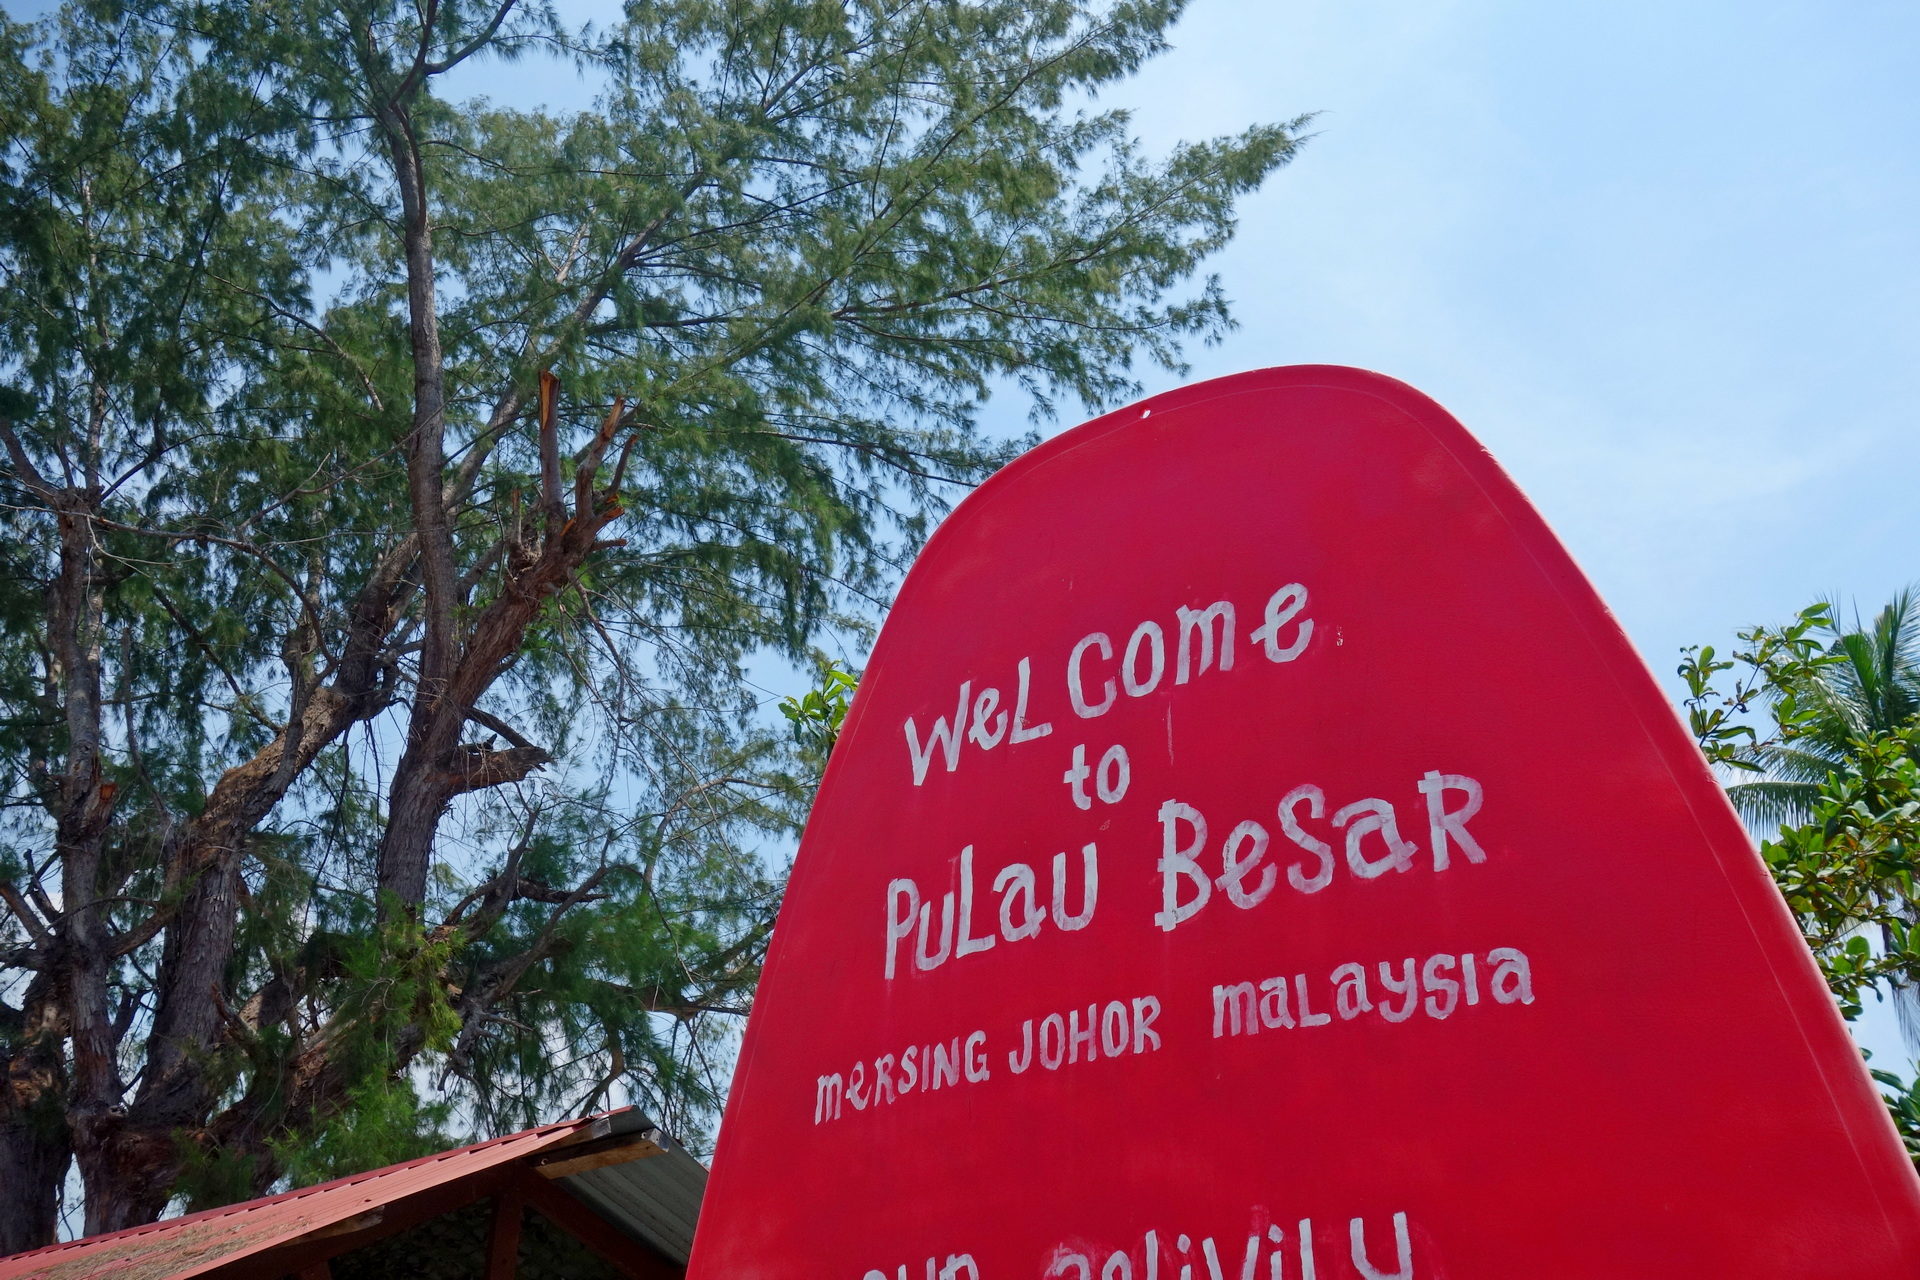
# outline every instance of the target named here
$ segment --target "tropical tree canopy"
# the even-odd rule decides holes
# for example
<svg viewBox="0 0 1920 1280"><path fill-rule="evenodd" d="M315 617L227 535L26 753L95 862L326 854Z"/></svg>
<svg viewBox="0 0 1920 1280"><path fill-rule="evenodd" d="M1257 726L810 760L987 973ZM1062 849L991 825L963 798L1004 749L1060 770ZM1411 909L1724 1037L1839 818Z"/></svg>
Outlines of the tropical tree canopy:
<svg viewBox="0 0 1920 1280"><path fill-rule="evenodd" d="M730 1021L748 1002L781 887L780 861L825 748L770 730L742 680L742 663L766 651L807 662L826 630L869 627L931 519L1015 448L978 430L978 407L995 387L1096 406L1133 392L1135 360L1167 367L1230 324L1221 287L1195 270L1233 231L1234 204L1294 154L1297 120L1147 156L1096 95L1160 51L1183 0L635 0L601 32L519 2L245 3L71 3L43 22L0 22L0 577L0 1074L0 1254L52 1239L70 1167L78 1170L87 1233L412 1154L450 1127L494 1132L630 1095L696 1142L711 1119ZM449 77L486 61L491 84L565 72L599 85L598 108L573 115L450 96Z"/></svg>
<svg viewBox="0 0 1920 1280"><path fill-rule="evenodd" d="M1833 620L1837 604L1825 601L1817 634L1824 640L1823 660L1779 673L1781 677L1759 691L1769 706L1786 696L1798 713L1789 733L1751 740L1737 767L1759 775L1734 782L1727 791L1744 816L1758 828L1804 823L1813 814L1827 777L1861 756L1865 744L1920 722L1920 593L1911 588L1899 592L1870 619L1845 627Z"/></svg>
<svg viewBox="0 0 1920 1280"><path fill-rule="evenodd" d="M1832 603L1815 604L1786 626L1752 628L1728 657L1707 646L1688 650L1678 672L1689 688L1685 711L1707 758L1729 774L1728 794L1760 836L1760 852L1847 1019L1861 1017L1867 998L1891 996L1911 1043L1920 1036L1920 892L1920 660L1920 605L1911 589L1899 593L1871 621L1848 628L1836 622ZM1920 1161L1920 1092L1894 1072L1875 1070L1909 1149Z"/></svg>

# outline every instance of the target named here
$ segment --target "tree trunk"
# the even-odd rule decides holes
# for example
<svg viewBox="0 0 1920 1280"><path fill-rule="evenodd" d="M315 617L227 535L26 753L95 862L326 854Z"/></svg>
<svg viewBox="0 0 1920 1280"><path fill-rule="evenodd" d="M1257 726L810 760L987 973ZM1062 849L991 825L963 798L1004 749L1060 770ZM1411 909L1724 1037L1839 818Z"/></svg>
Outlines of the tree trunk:
<svg viewBox="0 0 1920 1280"><path fill-rule="evenodd" d="M182 1145L201 1134L214 1102L215 1080L205 1059L224 1037L218 1002L227 995L226 970L237 925L239 876L237 851L225 851L189 888L178 916L167 932L160 971L169 979L161 988L138 1095L106 1139L99 1157L105 1187L88 1180L88 1219L93 1223L97 1202L104 1196L108 1203L99 1210L100 1225L89 1230L114 1230L154 1220L164 1209L181 1172L185 1154Z"/></svg>
<svg viewBox="0 0 1920 1280"><path fill-rule="evenodd" d="M407 280L408 326L413 373L414 413L405 445L409 495L424 593L424 624L418 682L405 750L396 768L378 869L381 916L395 908L414 909L424 900L430 847L448 798L430 779L440 761L453 750L465 715L442 715L457 648L454 612L458 594L451 529L443 492L445 411L444 364L437 320L435 267L424 166L404 99L414 91L410 76L380 114L402 206L402 237Z"/></svg>
<svg viewBox="0 0 1920 1280"><path fill-rule="evenodd" d="M232 998L226 971L239 918L240 862L248 836L284 797L289 785L326 746L379 707L372 662L348 656L340 676L362 682L357 689L321 688L309 698L300 719L251 759L223 774L197 819L182 828L178 847L169 852L169 867L183 886L180 907L168 923L157 981L158 997L138 1092L132 1104L99 1131L81 1163L87 1174L88 1220L93 1223L96 1200L102 1203L99 1231L153 1221L165 1207L184 1167L183 1142L205 1139L219 1083L210 1073L208 1058L228 1038L218 1001ZM377 596L395 589L378 576L366 590Z"/></svg>
<svg viewBox="0 0 1920 1280"><path fill-rule="evenodd" d="M62 1032L52 981L42 971L29 982L20 1018L7 1017L0 1029L0 1257L52 1242L56 1237L59 1194L71 1156L65 1112L66 1070L61 1048Z"/></svg>
<svg viewBox="0 0 1920 1280"><path fill-rule="evenodd" d="M103 583L98 565L97 488L63 489L55 498L60 540L61 570L54 584L51 634L55 685L59 688L66 721L66 766L55 817L55 846L62 877L62 929L50 954L71 1040L70 1126L72 1143L88 1190L86 1231L110 1230L95 1212L95 1190L110 1187L113 1176L95 1163L107 1135L117 1126L124 1087L118 1069L119 1032L114 1023L109 987L112 960L101 878L103 848L117 787L105 776L101 722Z"/></svg>

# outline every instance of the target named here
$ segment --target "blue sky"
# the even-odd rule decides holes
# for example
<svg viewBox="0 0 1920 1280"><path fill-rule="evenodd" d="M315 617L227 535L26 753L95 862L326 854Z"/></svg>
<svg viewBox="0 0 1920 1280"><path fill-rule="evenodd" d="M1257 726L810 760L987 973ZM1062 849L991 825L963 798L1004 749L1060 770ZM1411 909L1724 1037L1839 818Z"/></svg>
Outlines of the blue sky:
<svg viewBox="0 0 1920 1280"><path fill-rule="evenodd" d="M1143 135L1156 142L1316 110L1315 136L1294 165L1247 207L1238 241L1217 262L1244 326L1223 345L1194 358L1196 376L1306 360L1361 365L1402 378L1437 398L1481 438L1542 510L1664 678L1680 644L1725 638L1744 623L1780 619L1826 592L1874 605L1920 574L1913 495L1920 476L1920 153L1910 129L1920 116L1920 7L1908 4L1379 2L1196 0L1174 37L1178 47L1131 87Z"/></svg>

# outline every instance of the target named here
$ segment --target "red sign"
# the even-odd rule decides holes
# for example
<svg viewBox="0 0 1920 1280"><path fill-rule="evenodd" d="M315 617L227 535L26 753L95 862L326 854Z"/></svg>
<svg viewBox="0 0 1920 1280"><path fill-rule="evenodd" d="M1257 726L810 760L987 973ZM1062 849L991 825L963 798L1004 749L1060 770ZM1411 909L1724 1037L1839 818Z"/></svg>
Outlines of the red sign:
<svg viewBox="0 0 1920 1280"><path fill-rule="evenodd" d="M1351 369L1297 366L1205 382L1102 417L1041 446L995 476L946 520L908 577L876 647L802 845L736 1076L692 1264L700 1280L1568 1280L1575 1277L1894 1278L1920 1276L1920 1189L1829 996L1750 843L1660 690L1585 580L1510 481L1445 411L1399 382Z"/></svg>

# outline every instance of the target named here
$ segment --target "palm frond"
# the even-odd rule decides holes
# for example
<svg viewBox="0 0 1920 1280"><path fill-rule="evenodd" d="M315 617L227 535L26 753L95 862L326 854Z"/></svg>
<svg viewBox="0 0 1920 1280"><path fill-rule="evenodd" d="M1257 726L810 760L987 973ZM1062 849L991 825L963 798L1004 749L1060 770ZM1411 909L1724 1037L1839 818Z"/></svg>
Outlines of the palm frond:
<svg viewBox="0 0 1920 1280"><path fill-rule="evenodd" d="M1797 721L1789 741L1766 746L1752 753L1764 776L1728 785L1727 793L1749 828L1758 833L1810 823L1830 775L1856 768L1866 745L1920 720L1920 584L1900 589L1867 623L1855 609L1852 628L1831 623L1827 655L1839 660L1822 666L1790 688L1769 690L1776 707L1786 693L1807 717ZM1907 1045L1920 1052L1920 985L1889 984L1890 997ZM1908 901L1903 912L1910 919L1920 918L1920 902ZM1829 618L1841 617L1837 601L1827 601ZM1895 896L1906 892L1891 881L1882 890Z"/></svg>
<svg viewBox="0 0 1920 1280"><path fill-rule="evenodd" d="M1770 778L1819 786L1832 772L1846 767L1847 759L1845 751L1829 748L1823 742L1806 745L1773 745L1760 748L1754 752L1754 760Z"/></svg>
<svg viewBox="0 0 1920 1280"><path fill-rule="evenodd" d="M1759 832L1771 831L1783 826L1796 825L1809 820L1820 793L1819 782L1778 779L1761 779L1728 785L1726 791L1735 808L1750 829Z"/></svg>

